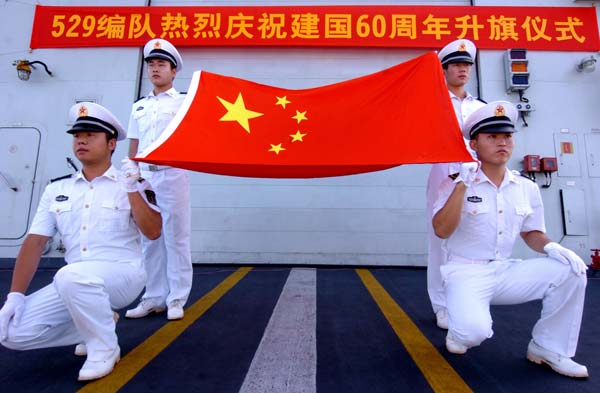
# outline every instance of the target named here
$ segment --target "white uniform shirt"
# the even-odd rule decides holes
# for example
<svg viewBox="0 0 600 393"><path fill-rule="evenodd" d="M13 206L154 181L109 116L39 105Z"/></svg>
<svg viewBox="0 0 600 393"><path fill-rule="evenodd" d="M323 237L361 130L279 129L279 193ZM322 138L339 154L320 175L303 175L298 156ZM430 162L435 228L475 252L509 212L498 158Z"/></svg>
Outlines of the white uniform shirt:
<svg viewBox="0 0 600 393"><path fill-rule="evenodd" d="M127 137L131 139L139 139L138 153L143 151L153 143L159 137L176 114L184 101L185 95L178 92L172 88L155 96L152 91L145 97L134 103L131 114L128 127Z"/></svg>
<svg viewBox="0 0 600 393"><path fill-rule="evenodd" d="M127 195L121 188L117 179L118 171L112 166L102 175L88 182L80 171L69 178L52 183L46 187L31 226L29 233L52 237L58 231L66 248L65 259L67 263L86 261L120 262L118 261L141 261L142 254L139 232L131 214L131 209ZM144 190L149 188L148 182L138 183L138 188L144 197ZM155 211L159 209L150 205Z"/></svg>
<svg viewBox="0 0 600 393"><path fill-rule="evenodd" d="M453 93L454 92L449 91L450 97L455 113L457 119L461 127L467 117L471 114L476 110L486 105L481 101L475 98L468 92L466 92L466 97L462 100Z"/></svg>
<svg viewBox="0 0 600 393"><path fill-rule="evenodd" d="M500 260L510 258L513 247L517 237L522 232L527 232L535 230L545 232L544 211L540 191L536 184L507 170L502 183L498 189L480 169L473 185L466 190L461 216L461 220L456 230L447 240L446 246L448 254L448 261L452 261L453 257L471 260ZM449 179L441 185L438 198L434 205L434 215L444 206L454 188L455 184Z"/></svg>

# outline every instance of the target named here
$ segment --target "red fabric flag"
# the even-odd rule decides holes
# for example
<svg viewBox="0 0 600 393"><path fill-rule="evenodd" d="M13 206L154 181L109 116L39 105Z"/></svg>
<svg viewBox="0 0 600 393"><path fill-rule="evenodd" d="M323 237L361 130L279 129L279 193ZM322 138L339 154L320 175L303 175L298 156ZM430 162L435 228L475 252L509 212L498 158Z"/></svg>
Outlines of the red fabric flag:
<svg viewBox="0 0 600 393"><path fill-rule="evenodd" d="M436 53L432 52L382 71L355 79L321 87L299 90L284 89L202 71L195 72L182 108L157 141L135 159L142 161L216 174L250 177L305 178L348 175L385 169L409 163L464 162L473 160L465 148Z"/></svg>

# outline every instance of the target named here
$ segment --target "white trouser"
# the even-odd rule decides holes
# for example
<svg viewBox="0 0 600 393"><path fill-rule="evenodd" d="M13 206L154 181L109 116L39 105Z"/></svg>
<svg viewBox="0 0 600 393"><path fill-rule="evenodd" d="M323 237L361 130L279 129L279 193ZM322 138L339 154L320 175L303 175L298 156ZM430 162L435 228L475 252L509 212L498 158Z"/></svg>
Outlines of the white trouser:
<svg viewBox="0 0 600 393"><path fill-rule="evenodd" d="M449 319L449 332L455 340L468 347L476 346L493 335L490 305L507 305L524 303L533 300L542 299L542 307L541 316L533 328L532 336L536 343L549 350L564 356L571 357L575 354L579 335L587 280L585 275L576 275L572 272L571 267L550 258L539 258L524 260L495 261L485 264L454 263L450 257L449 263L441 267L442 276L444 281Z"/></svg>
<svg viewBox="0 0 600 393"><path fill-rule="evenodd" d="M185 170L173 168L152 172L142 171L142 176L149 181L156 195L157 203L161 210L162 220L162 234L157 240L150 240L142 235L142 242L144 258L144 264L148 277L146 288L143 298L154 301L161 305L168 304L174 300L187 301L191 289L193 272L192 268L190 242L191 226L191 212L188 174Z"/></svg>
<svg viewBox="0 0 600 393"><path fill-rule="evenodd" d="M9 325L8 336L1 344L8 348L22 350L70 345L84 342L87 346L89 360L102 360L115 349L118 344L112 310L122 308L134 301L143 288L146 276L140 262L136 262L82 262L69 264L58 270L52 283L26 297L24 313L19 324L15 327L11 321Z"/></svg>
<svg viewBox="0 0 600 393"><path fill-rule="evenodd" d="M432 215L433 205L437 198L439 188L443 180L448 178L449 164L443 163L441 164L433 164L428 179L426 195L426 214L428 233L428 248L427 271L427 288L434 313L446 307L446 302L441 273L440 268L444 263L446 256L442 248L442 240L435 235L432 224Z"/></svg>

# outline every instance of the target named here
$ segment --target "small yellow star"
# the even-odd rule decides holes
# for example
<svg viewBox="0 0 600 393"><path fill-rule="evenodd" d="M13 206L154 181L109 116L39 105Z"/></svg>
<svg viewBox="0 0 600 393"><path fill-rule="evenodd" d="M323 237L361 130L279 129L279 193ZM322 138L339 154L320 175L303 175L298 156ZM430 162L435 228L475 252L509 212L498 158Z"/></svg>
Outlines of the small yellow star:
<svg viewBox="0 0 600 393"><path fill-rule="evenodd" d="M217 97L222 104L227 110L227 113L218 120L223 121L237 121L249 134L250 132L249 119L255 118L263 115L262 113L256 112L246 109L243 98L241 92L237 96L235 103L231 103L217 96Z"/></svg>
<svg viewBox="0 0 600 393"><path fill-rule="evenodd" d="M292 102L287 100L287 96L279 97L276 96L277 100L277 101L275 105L281 105L285 110L286 105Z"/></svg>
<svg viewBox="0 0 600 393"><path fill-rule="evenodd" d="M303 140L302 138L308 134L303 134L298 130L295 134L291 134L288 136L292 137L292 143L296 141L300 141L303 142Z"/></svg>
<svg viewBox="0 0 600 393"><path fill-rule="evenodd" d="M278 155L280 151L285 151L286 149L282 147L282 145L281 143L277 145L270 144L271 148L268 150L274 152Z"/></svg>
<svg viewBox="0 0 600 393"><path fill-rule="evenodd" d="M300 112L297 109L296 111L296 115L291 118L298 120L297 121L297 123L299 123L303 120L308 120L307 116L306 118L306 112L308 111Z"/></svg>

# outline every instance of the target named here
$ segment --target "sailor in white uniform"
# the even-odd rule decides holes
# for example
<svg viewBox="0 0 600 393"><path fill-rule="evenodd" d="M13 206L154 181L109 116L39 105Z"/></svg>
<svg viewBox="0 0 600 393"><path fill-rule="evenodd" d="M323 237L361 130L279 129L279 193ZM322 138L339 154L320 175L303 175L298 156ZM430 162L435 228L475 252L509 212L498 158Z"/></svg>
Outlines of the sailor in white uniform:
<svg viewBox="0 0 600 393"><path fill-rule="evenodd" d="M142 254L139 231L151 238L160 236L161 220L159 209L151 203L155 198L148 184L140 180L137 164L128 160L119 171L112 166L111 160L117 141L125 138L125 131L117 119L105 108L97 104L84 102L73 105L68 116L74 124L67 132L73 135L73 152L83 166L81 171L69 177L49 184L45 190L28 234L17 257L10 292L0 312L0 343L9 349L22 350L70 345L84 343L87 348L87 359L79 373L79 381L99 378L110 373L120 357L113 310L125 307L135 300L143 288L146 276L142 264ZM66 249L64 257L67 265L57 271L51 284L29 295L25 295L30 282L38 266L45 243L58 232Z"/></svg>
<svg viewBox="0 0 600 393"><path fill-rule="evenodd" d="M446 347L450 353L464 354L468 349L479 345L493 335L490 305L505 305L518 304L538 299L542 300L541 316L533 328L532 337L527 350L527 358L536 363L545 363L561 374L573 377L588 377L587 368L570 359L575 354L579 335L587 280L586 274L587 266L577 254L550 240L545 233L544 211L540 191L536 184L529 179L507 169L506 165L511 156L514 146L513 134L518 112L513 105L505 101L497 101L488 104L467 117L462 130L481 163L464 163L455 180L447 179L441 186L438 200L434 205L433 227L437 235L446 241L447 262L441 269L446 295L449 327L446 339ZM538 258L520 260L510 257L518 235L533 251L548 254Z"/></svg>
<svg viewBox="0 0 600 393"><path fill-rule="evenodd" d="M457 171L458 164L441 163L433 164L427 181L426 202L426 215L428 223L428 250L427 273L427 286L428 292L438 327L448 329L446 305L444 290L442 284L440 269L446 258L441 247L441 240L435 236L431 223L433 204L437 198L439 186L448 175ZM482 107L485 103L472 96L465 88L470 77L471 71L476 55L476 47L473 42L465 39L460 39L447 44L438 54L442 66L450 96L459 125L462 126L464 119L476 110ZM468 145L468 140L464 143Z"/></svg>
<svg viewBox="0 0 600 393"><path fill-rule="evenodd" d="M157 196L157 203L161 210L163 221L162 236L155 240L143 239L144 264L148 277L145 292L137 307L127 311L126 318L140 318L154 312L158 313L168 309L167 316L168 320L178 320L184 317L184 306L188 299L191 288L193 275L190 244L191 228L191 211L189 182L187 170L161 165L140 164L142 176L149 181ZM176 114L186 96L173 88L173 80L182 67L182 59L176 48L164 39L152 39L144 46L144 58L147 64L148 76L153 85L153 90L146 96L134 103L129 121L128 134L130 141L129 157L133 157L147 148L159 137Z"/></svg>

